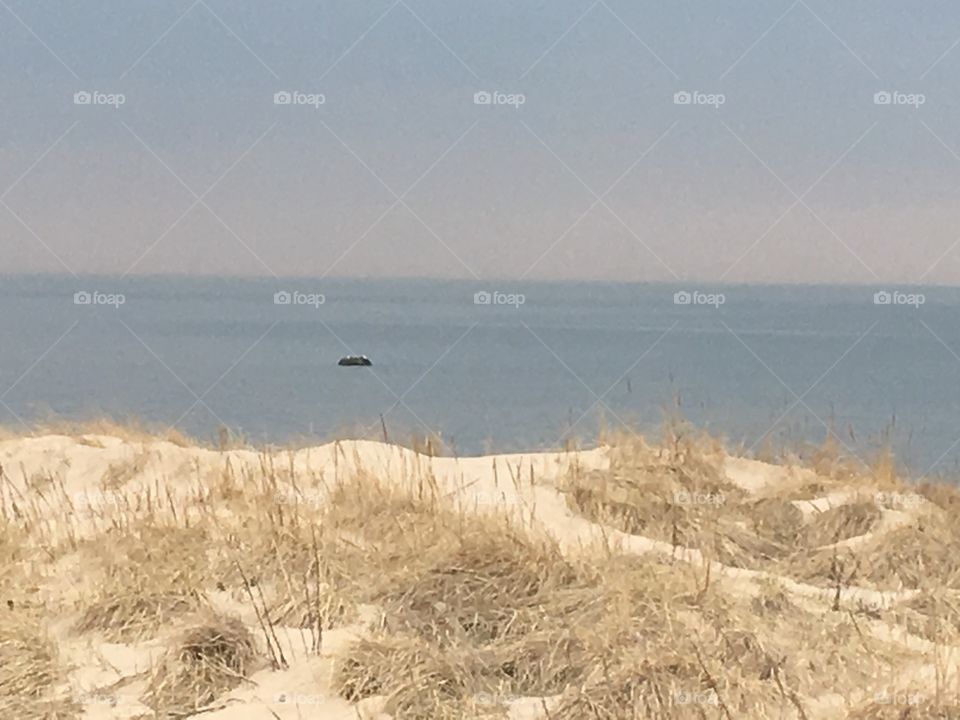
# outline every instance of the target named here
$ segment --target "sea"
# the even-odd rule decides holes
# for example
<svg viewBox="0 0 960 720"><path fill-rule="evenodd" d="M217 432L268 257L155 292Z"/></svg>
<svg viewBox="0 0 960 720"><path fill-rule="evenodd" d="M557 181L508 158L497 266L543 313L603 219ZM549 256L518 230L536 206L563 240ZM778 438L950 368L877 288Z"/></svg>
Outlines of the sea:
<svg viewBox="0 0 960 720"><path fill-rule="evenodd" d="M0 424L11 428L56 420L132 419L152 427L171 427L200 438L216 437L223 427L253 443L286 444L350 437L382 438L405 443L431 436L458 455L588 446L621 427L657 436L668 423L708 431L748 455L803 450L832 434L840 450L869 463L887 448L910 476L953 475L960 466L960 289L943 287L767 286L381 279L313 279L0 275ZM339 358L357 354L369 356L371 367L339 367Z"/></svg>

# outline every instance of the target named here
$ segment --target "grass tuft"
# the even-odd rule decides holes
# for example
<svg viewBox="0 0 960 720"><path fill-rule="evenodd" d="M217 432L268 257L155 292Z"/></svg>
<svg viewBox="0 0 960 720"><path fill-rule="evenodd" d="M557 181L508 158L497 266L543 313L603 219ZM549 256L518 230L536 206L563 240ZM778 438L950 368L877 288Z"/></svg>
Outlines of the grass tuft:
<svg viewBox="0 0 960 720"><path fill-rule="evenodd" d="M188 628L177 637L165 656L151 671L148 687L142 701L161 718L181 717L209 708L220 696L244 682L257 666L258 654L253 636L243 623L234 618L212 617L203 622Z"/></svg>

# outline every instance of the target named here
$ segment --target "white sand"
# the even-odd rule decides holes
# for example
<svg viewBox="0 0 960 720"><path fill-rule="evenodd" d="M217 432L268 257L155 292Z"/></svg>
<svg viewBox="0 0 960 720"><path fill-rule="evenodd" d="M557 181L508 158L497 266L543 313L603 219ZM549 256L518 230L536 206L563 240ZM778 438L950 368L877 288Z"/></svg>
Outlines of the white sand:
<svg viewBox="0 0 960 720"><path fill-rule="evenodd" d="M383 479L401 480L429 476L462 505L480 512L507 508L519 523L536 525L553 534L567 554L601 542L610 542L626 553L659 553L677 558L677 550L667 543L602 527L571 512L553 484L576 464L585 471L609 466L607 450L499 455L469 458L430 458L403 448L370 441L349 441L278 454L276 463L294 468L297 482L311 501L323 502L323 486L362 469ZM30 478L51 473L70 496L96 507L112 501L97 488L111 468L134 468L122 479L124 489L134 493L149 488L166 488L173 496L196 493L207 479L216 477L228 462L237 473L258 471L265 456L250 450L215 451L163 442L132 442L100 435L83 437L51 436L0 441L0 463L9 482L3 492L11 499L17 491L27 497ZM210 720L240 720L322 718L329 720L383 719L377 698L355 707L336 696L330 685L334 658L364 629L361 624L325 632L320 657L305 654L299 629L281 628L280 633L291 668L284 671L262 670L224 700L225 707L202 715ZM86 705L86 717L101 720L128 718L148 710L136 700L143 683L135 679L161 651L157 643L130 645L100 643L59 631L61 652L73 667L72 684L92 698ZM797 470L740 458L727 458L723 467L731 482L754 494L816 477L810 470ZM727 567L714 561L711 573L747 596L758 592L757 581L769 576L764 573ZM833 592L784 578L777 578L799 603L822 608L833 600ZM916 650L930 650L922 639L892 632L885 624L862 621L864 631ZM844 589L844 599L882 606L909 595L852 587ZM806 513L814 513L854 499L856 494L845 493L797 504ZM237 615L255 627L252 611L223 593L212 598L219 608ZM511 717L531 719L543 717L541 699L515 700ZM907 521L919 508L885 511L879 533ZM698 551L688 550L679 554L690 563L704 564ZM834 712L830 698L823 698L823 718ZM956 668L956 653L949 649L949 666Z"/></svg>

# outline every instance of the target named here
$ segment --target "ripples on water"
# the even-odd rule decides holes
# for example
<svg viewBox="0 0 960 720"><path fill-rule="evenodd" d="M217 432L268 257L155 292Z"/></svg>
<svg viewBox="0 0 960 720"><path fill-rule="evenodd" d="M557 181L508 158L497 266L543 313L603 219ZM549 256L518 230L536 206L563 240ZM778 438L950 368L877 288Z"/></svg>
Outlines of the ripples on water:
<svg viewBox="0 0 960 720"><path fill-rule="evenodd" d="M868 454L896 416L893 442L899 457L919 474L939 459L938 470L952 469L960 456L960 381L960 292L930 287L922 307L874 305L872 287L726 287L606 284L353 280L126 279L7 276L0 278L0 397L0 421L12 425L15 414L28 422L51 413L67 417L134 416L153 423L174 423L187 432L208 436L221 422L257 441L283 441L306 435L324 437L367 429L371 437L380 434L380 413L394 435L437 431L461 454L558 446L570 435L593 440L601 414L609 426L623 421L651 430L677 401L686 418L751 448L766 433L774 446L824 438L824 422L835 426L852 449ZM721 306L674 305L674 293L685 290L726 296ZM125 296L121 305L75 305L78 290ZM521 305L474 304L474 294L483 291L525 296ZM373 369L339 368L336 360L353 353L371 356ZM312 304L275 305L274 293L284 291L315 296Z"/></svg>

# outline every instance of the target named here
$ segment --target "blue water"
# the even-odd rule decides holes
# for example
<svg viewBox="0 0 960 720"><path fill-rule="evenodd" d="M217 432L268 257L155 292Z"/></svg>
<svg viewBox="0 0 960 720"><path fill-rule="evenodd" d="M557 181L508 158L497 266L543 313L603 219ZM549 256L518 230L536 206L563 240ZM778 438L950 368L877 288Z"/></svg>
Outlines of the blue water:
<svg viewBox="0 0 960 720"><path fill-rule="evenodd" d="M960 289L923 287L923 306L875 305L874 288L530 283L405 280L301 280L0 276L0 423L7 425L47 418L134 417L151 424L173 424L188 433L210 438L221 423L257 442L381 433L380 414L394 439L436 431L459 454L555 447L570 437L593 441L600 423L654 429L674 407L689 420L746 447L791 447L804 441L820 442L830 424L851 450L867 458L888 436L900 461L917 473L955 471L960 459ZM674 292L683 289L725 294L720 307L674 304ZM523 293L526 301L518 307L474 304L474 292ZM324 294L324 303L314 306L276 305L275 291ZM76 305L73 293L80 291L123 294L124 305ZM336 360L353 352L371 356L373 368L339 368Z"/></svg>

